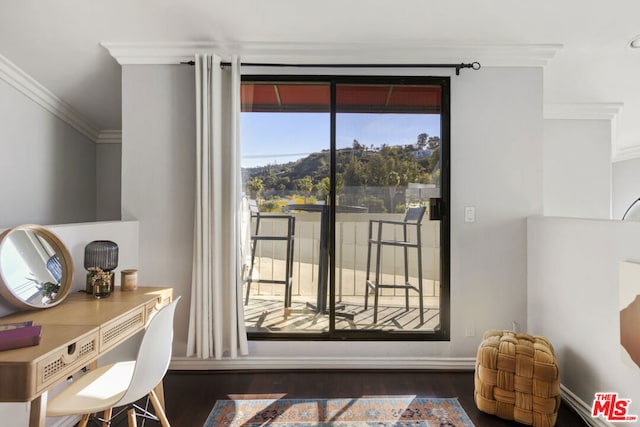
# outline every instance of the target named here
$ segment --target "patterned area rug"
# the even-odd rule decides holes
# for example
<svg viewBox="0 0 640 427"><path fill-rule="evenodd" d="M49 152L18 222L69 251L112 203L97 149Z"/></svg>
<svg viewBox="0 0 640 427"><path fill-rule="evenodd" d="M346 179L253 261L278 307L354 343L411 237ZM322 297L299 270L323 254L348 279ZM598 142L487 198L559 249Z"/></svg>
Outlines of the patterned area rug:
<svg viewBox="0 0 640 427"><path fill-rule="evenodd" d="M375 398L331 399L301 399L291 400L287 399L267 400L218 400L203 427L210 427L226 426L235 427L279 426L284 427L364 427L473 427L473 423L455 398L380 397Z"/></svg>

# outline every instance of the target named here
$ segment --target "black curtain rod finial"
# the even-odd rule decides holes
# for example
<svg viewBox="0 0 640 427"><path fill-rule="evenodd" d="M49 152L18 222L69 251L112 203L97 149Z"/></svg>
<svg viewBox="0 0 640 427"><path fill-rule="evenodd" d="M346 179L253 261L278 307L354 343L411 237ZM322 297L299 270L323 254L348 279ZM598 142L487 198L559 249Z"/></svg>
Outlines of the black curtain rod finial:
<svg viewBox="0 0 640 427"><path fill-rule="evenodd" d="M462 68L470 68L477 71L481 68L481 66L479 62L476 61L472 63L462 63L458 66L455 67L456 71L456 75L459 75Z"/></svg>

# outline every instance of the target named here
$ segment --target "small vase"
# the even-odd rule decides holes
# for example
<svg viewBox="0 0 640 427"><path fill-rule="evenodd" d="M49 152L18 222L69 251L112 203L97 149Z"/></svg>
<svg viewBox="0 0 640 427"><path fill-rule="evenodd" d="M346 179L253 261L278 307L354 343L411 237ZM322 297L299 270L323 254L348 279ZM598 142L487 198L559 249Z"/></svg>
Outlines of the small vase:
<svg viewBox="0 0 640 427"><path fill-rule="evenodd" d="M86 284L85 289L86 293L92 295L93 293L93 272L89 271L86 276Z"/></svg>
<svg viewBox="0 0 640 427"><path fill-rule="evenodd" d="M92 286L93 296L98 299L107 297L111 294L112 288L110 277L106 279L94 280Z"/></svg>
<svg viewBox="0 0 640 427"><path fill-rule="evenodd" d="M88 271L86 277L86 286L85 290L87 294L94 295L94 283L96 280L94 279L95 271ZM105 279L109 284L110 289L109 294L113 291L115 285L114 281L115 277L114 273L110 271L104 273L107 274L107 279Z"/></svg>

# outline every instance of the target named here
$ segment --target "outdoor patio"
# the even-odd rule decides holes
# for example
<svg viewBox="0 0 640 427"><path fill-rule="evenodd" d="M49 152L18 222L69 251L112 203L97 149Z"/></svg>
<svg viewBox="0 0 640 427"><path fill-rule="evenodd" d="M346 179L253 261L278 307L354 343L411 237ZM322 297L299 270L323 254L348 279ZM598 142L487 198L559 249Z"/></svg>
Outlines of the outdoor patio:
<svg viewBox="0 0 640 427"><path fill-rule="evenodd" d="M374 309L374 295L370 292L367 310L364 310L366 271L343 268L337 270L336 280L338 313L347 313L350 317L336 316L335 329L403 331L429 331L437 329L440 323L439 296L439 282L429 279L423 279L424 324L420 322L419 304L417 293L410 290L409 310L405 310L405 298L403 290L384 289L380 292L377 323L373 321ZM291 308L284 310L284 284L253 282L248 304L244 306L245 324L248 332L302 333L329 331L329 313L317 313L315 309L318 283L317 264L294 262L294 272ZM261 277L271 277L272 272L277 277L282 277L285 261L272 258L262 257L256 260ZM384 274L382 280L388 284L392 280L403 280L403 277L391 274ZM242 293L246 297L246 284ZM416 278L409 278L415 283Z"/></svg>

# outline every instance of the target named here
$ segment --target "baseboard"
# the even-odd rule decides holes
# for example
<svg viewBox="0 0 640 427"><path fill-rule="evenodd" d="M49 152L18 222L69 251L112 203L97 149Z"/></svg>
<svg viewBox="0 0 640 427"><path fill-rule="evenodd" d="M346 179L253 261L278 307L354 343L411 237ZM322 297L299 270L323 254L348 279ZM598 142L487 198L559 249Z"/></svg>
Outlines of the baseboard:
<svg viewBox="0 0 640 427"><path fill-rule="evenodd" d="M561 397L564 403L571 407L583 420L589 427L614 427L614 425L599 417L594 419L591 415L591 405L586 403L583 401L566 387L561 384Z"/></svg>
<svg viewBox="0 0 640 427"><path fill-rule="evenodd" d="M234 359L206 360L184 357L177 357L172 359L170 369L175 370L242 370L295 369L406 369L441 370L475 370L475 357L457 358L436 358L432 357L420 358L416 357L406 358L359 358L323 357L314 358L310 357L303 358L273 357L250 357Z"/></svg>

